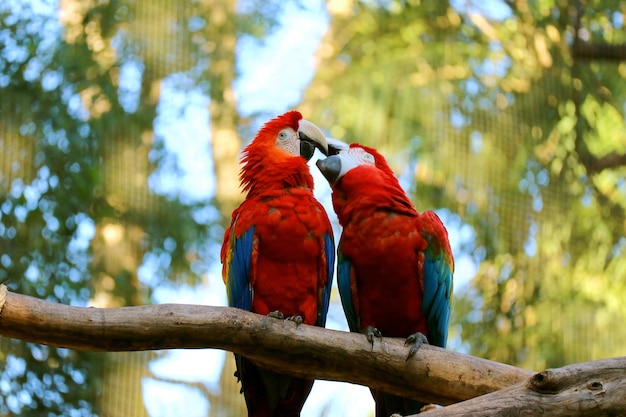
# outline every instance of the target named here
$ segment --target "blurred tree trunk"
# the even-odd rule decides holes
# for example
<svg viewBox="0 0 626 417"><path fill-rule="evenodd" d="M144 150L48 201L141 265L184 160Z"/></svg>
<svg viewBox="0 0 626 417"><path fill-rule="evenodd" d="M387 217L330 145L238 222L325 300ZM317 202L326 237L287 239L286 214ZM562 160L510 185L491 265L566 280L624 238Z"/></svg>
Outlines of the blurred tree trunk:
<svg viewBox="0 0 626 417"><path fill-rule="evenodd" d="M30 102L28 97L17 97L13 96L10 102L2 100L0 104L0 195L3 196L8 193L14 180L19 179L25 182L31 181L34 177L36 173L31 163L34 156L35 150L33 142L20 133L20 119L16 116L26 112ZM0 247L0 253L8 253L8 250L4 250Z"/></svg>
<svg viewBox="0 0 626 417"><path fill-rule="evenodd" d="M239 120L234 84L236 73L235 51L238 37L235 10L236 2L229 0L210 1L205 0L205 7L210 10L206 27L206 38L211 40L204 45L208 53L209 61L205 78L209 80L211 142L215 173L216 187L216 199L225 225L230 222L230 213L242 202L242 195L239 189L239 170L238 157L242 144L237 131Z"/></svg>
<svg viewBox="0 0 626 417"><path fill-rule="evenodd" d="M36 29L45 18L13 15L10 7L0 7L1 21L6 12L9 37L29 53L25 60L43 65L24 76L27 66L11 65L10 86L0 88L8 101L2 103L0 135L0 190L3 198L16 179L13 192L2 205L2 226L9 230L0 243L9 250L0 252L0 281L11 267L31 271L30 277L14 285L28 292L60 298L67 302L90 302L105 307L147 303L154 283L140 283L138 271L147 254L164 255L158 279L194 283L200 276L188 260L203 257L209 229L215 224L198 224L192 214L198 208L158 195L146 181L156 166L170 168L158 158L168 158L153 130L159 104L169 104L161 98L162 84L179 91L186 88L204 89L210 97L210 134L217 188L215 200L226 224L234 207L242 200L238 185L239 121L233 83L236 77L235 50L240 30L261 37L283 3L269 0L254 3L244 19L236 15L236 1L175 2L159 0L149 2L60 0L50 20L60 32L39 34ZM150 357L122 355L81 361L85 369L98 369L87 375L103 375L104 383L80 384L67 395L67 404L94 401L103 415L145 416L141 386ZM212 412L222 415L242 415L245 409L235 377L232 355L227 356L221 393L210 399ZM44 174L33 190L42 190L38 207L31 191L28 211L24 211L24 192L37 178L39 168ZM91 240L78 228L87 224ZM50 40L52 46L44 49L42 39ZM81 241L78 249L72 247L72 239ZM18 105L23 90L24 109ZM125 375L125 367L134 371ZM46 229L48 220L53 229Z"/></svg>
<svg viewBox="0 0 626 417"><path fill-rule="evenodd" d="M232 211L239 205L243 198L239 186L239 169L238 156L242 146L242 142L237 131L239 120L234 84L236 73L235 49L237 44L238 32L235 13L236 2L229 0L203 0L202 7L206 10L207 22L204 35L210 41L203 45L209 61L203 78L209 80L210 139L214 166L216 191L215 198L224 226L229 224ZM247 414L243 396L239 394L240 388L234 374L236 368L233 355L226 354L219 383L220 389L216 394L210 396L210 416L238 416Z"/></svg>
<svg viewBox="0 0 626 417"><path fill-rule="evenodd" d="M115 307L145 303L148 296L139 283L138 271L148 246L144 242L147 232L145 222L167 209L160 198L149 189L147 180L153 169L148 155L153 146L154 136L152 126L160 96L162 79L170 74L186 70L192 66L191 49L185 35L189 8L182 2L131 2L103 7L97 2L87 2L75 0L62 0L59 5L61 22L65 27L65 41L71 45L85 33L87 43L100 70L118 74L120 62L124 57L124 46L132 45L141 56L143 65L137 112L143 114L147 122L135 124L111 123L111 119L102 117L114 104L99 107L98 103L106 102L106 98L95 98L90 87L81 92L83 104L90 114L90 124L97 126L104 140L100 142L98 151L102 167L102 194L105 204L114 210L95 217L95 234L92 244L93 261L91 268L94 272L92 304L99 307ZM147 416L142 393L142 379L148 375L147 367L152 356L143 354L116 354L104 356L107 363L104 369L102 394L98 399L98 409L103 416L115 416L140 417ZM126 13L130 24L119 23L126 19L112 19L123 26L122 48L113 46L112 35L119 35L117 28L105 26L107 13ZM170 54L176 54L172 60Z"/></svg>
<svg viewBox="0 0 626 417"><path fill-rule="evenodd" d="M90 87L81 92L83 104L90 114L90 124L97 124L107 139L98 144L102 167L102 196L116 212L95 219L95 233L92 243L92 262L93 280L92 305L105 308L135 305L145 302L145 296L141 298L137 273L144 255L141 244L145 231L141 225L124 218L127 213L147 211L159 203L151 197L146 180L151 170L148 160L148 153L152 145L153 135L151 129L146 132L126 124L110 125L101 119L102 111L97 106L106 98L95 98ZM134 353L130 355L109 353L100 357L106 362L103 369L101 394L96 397L95 407L102 417L116 416L147 417L148 413L144 405L142 391L142 380L146 375L150 355ZM122 54L112 46L110 36L102 23L102 18L96 18L98 2L75 0L61 0L59 4L61 24L65 26L65 41L72 46L84 33L88 33L87 42L94 55L102 70L109 71ZM154 108L159 96L153 94L152 84L158 85L159 80L150 79L151 71L145 71L141 84L149 86L149 94L141 98ZM111 108L111 104L103 106L105 112ZM97 42L103 42L99 48L92 46ZM144 17L146 12L136 14Z"/></svg>

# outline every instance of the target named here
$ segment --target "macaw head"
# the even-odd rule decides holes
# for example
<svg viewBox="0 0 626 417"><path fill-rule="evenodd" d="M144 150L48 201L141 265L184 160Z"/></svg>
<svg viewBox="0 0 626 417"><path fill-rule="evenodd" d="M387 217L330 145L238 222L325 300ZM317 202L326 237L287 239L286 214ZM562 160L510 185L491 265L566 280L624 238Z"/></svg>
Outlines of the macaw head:
<svg viewBox="0 0 626 417"><path fill-rule="evenodd" d="M331 150L332 155L325 159L319 160L315 163L332 187L336 183L348 172L358 167L370 167L382 171L382 174L394 176L393 172L382 155L372 148L355 143L353 143L346 147L335 147Z"/></svg>
<svg viewBox="0 0 626 417"><path fill-rule="evenodd" d="M303 119L301 114L297 111L289 111L265 123L252 142L244 151L244 153L249 153L259 148L264 148L268 152L273 152L279 155L284 152L286 156L300 156L309 161L313 155L316 148L320 150L324 155L328 155L328 144L326 139L320 128L311 122Z"/></svg>
<svg viewBox="0 0 626 417"><path fill-rule="evenodd" d="M316 164L333 189L333 205L342 225L346 223L349 216L356 206L386 207L398 212L406 213L412 215L416 213L412 203L400 185L397 178L383 156L374 149L360 144L353 143L345 147L338 147L331 151L332 155L317 161Z"/></svg>
<svg viewBox="0 0 626 417"><path fill-rule="evenodd" d="M328 156L328 143L320 128L308 121L303 119L301 114L297 111L289 111L265 123L252 141L243 151L241 161L243 165L241 173L241 180L244 191L250 191L254 185L259 190L271 184L278 184L283 180L292 183L301 183L312 188L312 180L306 162L311 159L316 148Z"/></svg>

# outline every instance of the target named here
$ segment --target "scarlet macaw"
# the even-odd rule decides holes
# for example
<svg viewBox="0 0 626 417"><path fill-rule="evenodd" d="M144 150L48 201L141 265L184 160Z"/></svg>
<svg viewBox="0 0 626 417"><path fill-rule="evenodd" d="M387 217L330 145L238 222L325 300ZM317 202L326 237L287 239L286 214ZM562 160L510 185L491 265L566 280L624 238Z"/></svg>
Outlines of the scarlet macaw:
<svg viewBox="0 0 626 417"><path fill-rule="evenodd" d="M298 111L290 111L267 122L259 131L254 139L243 151L240 182L247 195L244 201L232 214L231 224L225 232L221 255L229 305L260 314L289 319L310 325L325 326L334 269L335 251L332 229L325 210L313 195L313 180L307 162L312 156L316 147L327 155L328 146L322 131L311 122L304 120ZM238 377L241 381L249 416L298 416L313 384L313 380L294 378L257 367L253 362L239 355L235 355Z"/></svg>
<svg viewBox="0 0 626 417"><path fill-rule="evenodd" d="M338 262L338 287L350 330L365 333L372 346L376 337L405 337L411 346L407 360L426 342L442 347L446 345L451 299L454 263L445 227L433 211L418 213L385 160L375 149L352 143L349 148L341 149L337 154L316 162L318 167L331 185L333 206L343 230L337 250ZM372 390L372 394L376 403L376 415L386 417L395 412L404 415L417 413L422 406L419 402Z"/></svg>

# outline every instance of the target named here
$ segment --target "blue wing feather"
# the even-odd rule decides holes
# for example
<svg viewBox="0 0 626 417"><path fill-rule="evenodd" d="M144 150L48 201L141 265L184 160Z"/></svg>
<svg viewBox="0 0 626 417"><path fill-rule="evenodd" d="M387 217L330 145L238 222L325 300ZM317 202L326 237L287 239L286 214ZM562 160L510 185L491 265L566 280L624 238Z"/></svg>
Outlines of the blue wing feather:
<svg viewBox="0 0 626 417"><path fill-rule="evenodd" d="M253 246L254 230L254 226L249 228L244 234L239 237L234 236L234 226L232 227L231 244L232 256L228 268L228 296L229 306L251 311L253 291L250 281L250 270Z"/></svg>
<svg viewBox="0 0 626 417"><path fill-rule="evenodd" d="M434 254L432 250L427 250L425 254L425 259L423 267L424 297L422 307L422 311L426 315L429 335L429 342L435 346L445 347L447 340L452 288L452 273L451 266L446 260L442 251L438 254Z"/></svg>
<svg viewBox="0 0 626 417"><path fill-rule="evenodd" d="M327 314L328 312L331 292L334 272L335 260L335 248L333 236L327 233L324 236L324 250L326 261L327 282L322 292L322 303L321 308L318 312L318 316L316 324L317 325L325 328Z"/></svg>
<svg viewBox="0 0 626 417"><path fill-rule="evenodd" d="M338 258L337 277L338 287L342 304L350 331L354 332L358 332L362 329L359 328L359 323L352 298L351 287L351 264L348 258L344 256L342 252L338 249Z"/></svg>

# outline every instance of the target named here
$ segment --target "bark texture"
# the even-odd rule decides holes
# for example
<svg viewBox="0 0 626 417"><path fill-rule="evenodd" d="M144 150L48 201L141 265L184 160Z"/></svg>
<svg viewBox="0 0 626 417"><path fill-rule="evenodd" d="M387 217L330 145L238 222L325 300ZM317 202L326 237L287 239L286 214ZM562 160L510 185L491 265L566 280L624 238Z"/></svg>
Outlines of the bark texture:
<svg viewBox="0 0 626 417"><path fill-rule="evenodd" d="M271 318L228 307L170 304L102 309L66 306L8 292L5 286L0 286L0 335L47 345L94 351L129 351L180 348L218 348L242 354L271 369L296 376L350 382L368 386L426 402L446 405L472 398L510 386L531 377L533 372L431 346L423 346L412 359L406 360L408 350L402 339L381 338L376 340L373 347L362 334L330 330Z"/></svg>

